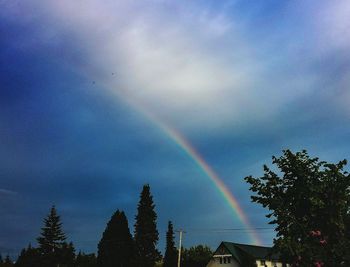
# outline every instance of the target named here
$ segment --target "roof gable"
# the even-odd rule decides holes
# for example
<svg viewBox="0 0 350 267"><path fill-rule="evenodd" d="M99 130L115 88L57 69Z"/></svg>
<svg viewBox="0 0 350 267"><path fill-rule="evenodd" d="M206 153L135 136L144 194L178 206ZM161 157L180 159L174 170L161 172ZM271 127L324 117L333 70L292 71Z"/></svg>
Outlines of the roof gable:
<svg viewBox="0 0 350 267"><path fill-rule="evenodd" d="M222 242L218 248L215 253L217 253L221 251L227 251L241 264L245 263L245 262L254 260L258 259L275 260L279 260L279 257L280 258L278 253L273 253L273 252L272 248L268 247L257 246L228 242ZM225 248L225 250L222 249Z"/></svg>

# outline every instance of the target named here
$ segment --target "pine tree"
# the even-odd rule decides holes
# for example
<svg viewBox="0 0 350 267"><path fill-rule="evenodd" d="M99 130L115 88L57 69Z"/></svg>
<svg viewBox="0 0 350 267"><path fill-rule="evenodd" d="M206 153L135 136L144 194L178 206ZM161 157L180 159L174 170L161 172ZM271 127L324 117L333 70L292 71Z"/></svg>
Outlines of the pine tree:
<svg viewBox="0 0 350 267"><path fill-rule="evenodd" d="M126 217L123 211L117 210L113 215L108 223L101 240L98 245L98 251L97 262L99 267L127 267L131 266L131 262L133 259L133 253L134 249L132 237L128 226L128 222Z"/></svg>
<svg viewBox="0 0 350 267"><path fill-rule="evenodd" d="M2 256L0 252L0 264L4 263L3 262Z"/></svg>
<svg viewBox="0 0 350 267"><path fill-rule="evenodd" d="M140 200L138 206L138 212L135 219L136 219L134 234L137 255L136 259L136 263L138 267L153 267L156 261L160 258L160 254L156 247L157 242L159 238L159 234L157 230L156 223L157 215L155 211L155 205L153 202L153 198L150 192L150 185L144 185L140 196Z"/></svg>
<svg viewBox="0 0 350 267"><path fill-rule="evenodd" d="M41 257L42 265L46 267L52 267L50 266L56 267L60 262L60 254L62 253L62 249L65 243L66 237L62 230L62 223L60 222L60 218L57 214L55 206L52 206L49 215L44 220L44 226L42 229L41 236L37 239L39 246L39 250Z"/></svg>
<svg viewBox="0 0 350 267"><path fill-rule="evenodd" d="M74 266L75 256L75 249L72 242L68 243L64 242L61 249L59 250L58 251L57 256L59 263L65 266L66 267L72 267Z"/></svg>
<svg viewBox="0 0 350 267"><path fill-rule="evenodd" d="M174 238L174 234L173 225L171 221L169 221L168 224L168 229L166 235L166 248L164 258L164 262L163 267L176 267L177 263L177 250L175 246Z"/></svg>
<svg viewBox="0 0 350 267"><path fill-rule="evenodd" d="M96 261L96 257L94 253L90 254L85 254L81 252L79 252L76 258L75 265L75 267L96 267L97 265Z"/></svg>
<svg viewBox="0 0 350 267"><path fill-rule="evenodd" d="M27 249L23 249L16 262L15 266L18 267L36 267L40 265L40 255L38 249L32 247L30 243L29 246L28 245Z"/></svg>

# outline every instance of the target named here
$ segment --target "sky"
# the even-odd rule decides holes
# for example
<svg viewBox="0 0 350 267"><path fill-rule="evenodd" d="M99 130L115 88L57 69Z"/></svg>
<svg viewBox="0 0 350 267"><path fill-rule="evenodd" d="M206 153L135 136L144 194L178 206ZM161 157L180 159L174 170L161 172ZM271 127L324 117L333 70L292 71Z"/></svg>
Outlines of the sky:
<svg viewBox="0 0 350 267"><path fill-rule="evenodd" d="M51 206L55 204L63 223L63 229L78 251L95 252L105 226L116 209L125 210L132 233L140 193L144 184L150 184L158 216L159 250L164 251L167 222L171 219L176 229L186 229L182 245L189 247L198 244L206 244L215 249L222 240L252 244L251 231L213 231L213 229L248 228L199 163L198 158L213 172L237 201L252 228L271 228L266 218L267 210L250 201L251 193L243 178L249 175L261 177L263 164L271 165L271 157L281 155L283 149L299 150L307 149L310 155L333 163L349 157L350 111L350 2L345 0L278 1L224 0L220 1L118 0L59 0L0 0L0 253L14 257L30 242L34 245ZM261 245L272 245L274 232L268 229L256 231ZM188 150L189 146L197 154L197 160ZM179 135L187 147L175 137Z"/></svg>

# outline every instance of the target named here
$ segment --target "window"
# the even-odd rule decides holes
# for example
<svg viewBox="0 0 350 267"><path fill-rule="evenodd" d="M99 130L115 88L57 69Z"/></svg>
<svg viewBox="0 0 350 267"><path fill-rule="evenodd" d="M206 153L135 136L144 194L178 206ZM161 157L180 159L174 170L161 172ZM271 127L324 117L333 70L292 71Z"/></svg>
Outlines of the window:
<svg viewBox="0 0 350 267"><path fill-rule="evenodd" d="M223 261L222 257L218 258L220 259L220 264L224 263L223 262Z"/></svg>
<svg viewBox="0 0 350 267"><path fill-rule="evenodd" d="M223 263L226 264L226 259L228 258L224 257L223 259Z"/></svg>
<svg viewBox="0 0 350 267"><path fill-rule="evenodd" d="M272 261L272 265L273 267L277 267L277 262L276 261Z"/></svg>
<svg viewBox="0 0 350 267"><path fill-rule="evenodd" d="M265 266L266 263L265 260L260 260L260 264L261 266Z"/></svg>
<svg viewBox="0 0 350 267"><path fill-rule="evenodd" d="M230 263L232 261L230 259L232 258L228 257L227 259L227 263Z"/></svg>

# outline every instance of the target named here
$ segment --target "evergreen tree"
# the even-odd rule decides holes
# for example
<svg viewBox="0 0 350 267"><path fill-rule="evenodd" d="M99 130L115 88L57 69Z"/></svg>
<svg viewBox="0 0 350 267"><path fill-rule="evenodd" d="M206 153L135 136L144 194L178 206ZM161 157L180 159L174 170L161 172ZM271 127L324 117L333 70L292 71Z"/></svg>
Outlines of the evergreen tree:
<svg viewBox="0 0 350 267"><path fill-rule="evenodd" d="M98 245L98 250L97 263L99 267L127 267L131 266L131 262L133 259L133 253L134 249L132 237L129 230L128 223L127 219L123 211L117 210L113 215L108 223L101 240Z"/></svg>
<svg viewBox="0 0 350 267"><path fill-rule="evenodd" d="M58 251L57 255L58 261L62 267L64 266L67 267L72 267L74 266L75 256L75 249L72 242L68 243L64 242L61 249L59 250Z"/></svg>
<svg viewBox="0 0 350 267"><path fill-rule="evenodd" d="M173 225L171 221L169 221L168 224L168 229L166 235L166 248L164 256L164 263L163 267L176 267L177 265L177 250L175 246L174 238L174 234Z"/></svg>
<svg viewBox="0 0 350 267"><path fill-rule="evenodd" d="M4 263L3 262L2 256L0 252L0 264Z"/></svg>
<svg viewBox="0 0 350 267"><path fill-rule="evenodd" d="M97 266L97 262L96 257L94 253L90 254L86 254L79 252L76 258L75 265L77 267L95 267Z"/></svg>
<svg viewBox="0 0 350 267"><path fill-rule="evenodd" d="M9 256L10 255L7 255L2 265L4 267L10 267L14 265Z"/></svg>
<svg viewBox="0 0 350 267"><path fill-rule="evenodd" d="M49 215L44 220L44 226L42 229L41 236L37 239L39 246L39 250L41 257L41 264L45 267L56 267L60 263L62 255L62 250L65 245L66 236L62 230L62 223L60 222L60 218L57 214L55 206L52 206Z"/></svg>
<svg viewBox="0 0 350 267"><path fill-rule="evenodd" d="M23 249L16 262L15 266L18 267L35 267L40 266L40 254L38 250L39 249L33 248L32 247L30 243L27 249Z"/></svg>
<svg viewBox="0 0 350 267"><path fill-rule="evenodd" d="M140 196L140 200L138 206L138 212L136 216L136 220L134 232L134 236L136 248L137 255L136 259L136 263L138 267L153 267L156 261L160 258L160 254L156 247L157 242L159 238L159 234L157 230L156 223L157 215L155 211L155 205L153 202L153 198L150 192L150 185L144 185Z"/></svg>

